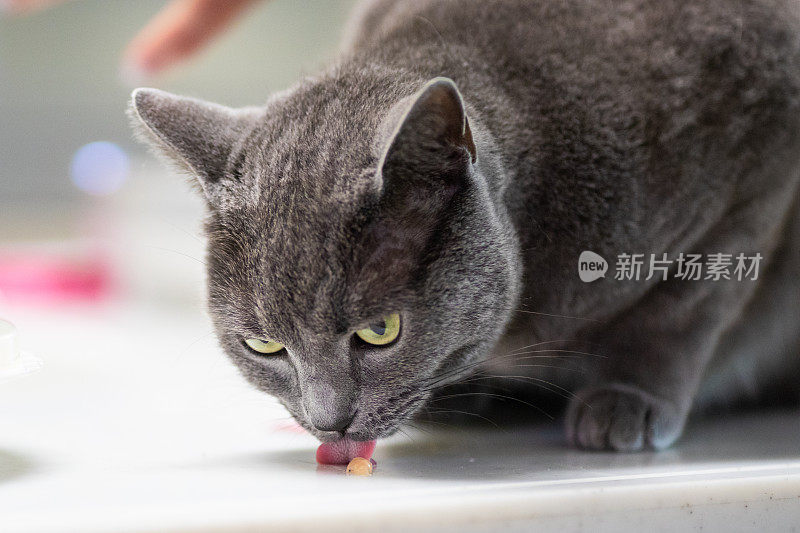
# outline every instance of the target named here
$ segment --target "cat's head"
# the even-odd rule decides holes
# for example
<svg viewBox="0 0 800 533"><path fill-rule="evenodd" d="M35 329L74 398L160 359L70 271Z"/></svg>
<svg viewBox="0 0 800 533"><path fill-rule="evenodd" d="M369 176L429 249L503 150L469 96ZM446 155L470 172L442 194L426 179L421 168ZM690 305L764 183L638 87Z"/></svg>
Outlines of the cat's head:
<svg viewBox="0 0 800 533"><path fill-rule="evenodd" d="M498 167L480 150L491 141L468 120L462 97L452 80L440 78L416 85L350 84L345 77L306 83L274 98L264 107L236 110L151 89L134 91L131 111L140 132L158 151L195 177L208 204L208 305L222 346L252 384L277 397L303 426L324 441L345 435L354 440L369 440L388 435L423 406L435 389L462 376L488 353L503 328L518 290L517 248L498 202Z"/></svg>

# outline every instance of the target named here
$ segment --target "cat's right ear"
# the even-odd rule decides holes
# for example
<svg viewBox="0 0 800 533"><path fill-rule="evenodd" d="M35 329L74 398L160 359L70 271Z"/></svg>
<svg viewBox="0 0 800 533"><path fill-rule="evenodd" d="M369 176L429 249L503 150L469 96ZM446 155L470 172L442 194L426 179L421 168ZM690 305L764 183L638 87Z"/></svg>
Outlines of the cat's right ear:
<svg viewBox="0 0 800 533"><path fill-rule="evenodd" d="M195 176L210 205L219 207L235 196L242 185L240 174L230 165L232 151L258 118L258 112L253 109L238 110L192 98L179 96L156 89L142 88L133 91L129 111L135 129L142 139L170 162Z"/></svg>
<svg viewBox="0 0 800 533"><path fill-rule="evenodd" d="M405 177L413 175L432 177L439 181L456 181L468 171L468 167L477 161L477 153L463 99L453 79L439 77L431 80L415 94L397 104L391 111L379 128L378 143L383 152L378 166L383 174L396 169Z"/></svg>

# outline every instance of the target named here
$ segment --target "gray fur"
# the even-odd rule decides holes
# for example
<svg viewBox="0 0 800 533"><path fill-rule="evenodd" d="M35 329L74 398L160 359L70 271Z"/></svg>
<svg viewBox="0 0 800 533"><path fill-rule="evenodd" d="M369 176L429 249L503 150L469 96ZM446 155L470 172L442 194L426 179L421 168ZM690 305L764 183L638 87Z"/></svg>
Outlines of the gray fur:
<svg viewBox="0 0 800 533"><path fill-rule="evenodd" d="M800 287L796 197L800 178L800 32L798 0L592 0L534 1L512 0L380 0L362 3L353 20L342 59L328 70L271 99L264 107L237 111L145 88L134 93L132 112L156 147L196 175L208 201L209 306L223 347L253 385L278 397L302 425L325 441L340 434L317 429L349 423L348 437L365 440L389 435L422 408L440 387L470 375L480 362L496 374L519 374L578 390L567 411L567 436L578 447L627 451L668 446L679 436L698 390L704 403L730 403L746 395L724 376L749 365L747 395L758 395L789 365L797 366ZM582 250L592 250L611 260L621 253L762 253L767 263L759 281L579 281L575 266ZM525 365L525 346L536 344L554 359L563 349L577 354L576 341L592 347L576 374ZM353 332L391 312L402 313L402 332L395 344L370 348L354 340ZM288 346L282 356L256 356L242 345L242 338L266 336ZM795 308L791 316L769 302L777 299Z"/></svg>

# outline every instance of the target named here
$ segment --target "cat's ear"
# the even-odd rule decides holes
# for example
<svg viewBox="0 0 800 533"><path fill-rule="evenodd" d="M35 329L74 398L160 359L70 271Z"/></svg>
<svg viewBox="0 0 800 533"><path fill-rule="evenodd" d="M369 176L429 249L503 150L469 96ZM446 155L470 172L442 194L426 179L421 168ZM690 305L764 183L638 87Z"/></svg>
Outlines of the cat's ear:
<svg viewBox="0 0 800 533"><path fill-rule="evenodd" d="M446 178L463 174L467 166L476 162L477 154L463 100L457 86L450 78L433 78L422 88L389 117L388 121L392 129L383 142L384 148L379 167L384 174L392 168L404 168L418 174L439 176Z"/></svg>
<svg viewBox="0 0 800 533"><path fill-rule="evenodd" d="M385 295L394 287L402 287L415 278L427 254L435 253L435 244L432 240L457 191L467 184L471 166L476 160L476 151L462 98L454 82L446 78L434 78L414 95L394 106L378 131L378 145L385 147L379 164L380 206L379 213L366 229L362 243L364 262L355 272L363 294Z"/></svg>
<svg viewBox="0 0 800 533"><path fill-rule="evenodd" d="M238 110L192 98L179 96L156 89L142 88L135 90L132 94L129 112L136 130L144 140L170 161L197 177L199 184L210 203L215 206L222 202L224 196L229 195L241 184L235 182L241 178L230 166L231 154L235 146L254 123L257 112L252 109Z"/></svg>

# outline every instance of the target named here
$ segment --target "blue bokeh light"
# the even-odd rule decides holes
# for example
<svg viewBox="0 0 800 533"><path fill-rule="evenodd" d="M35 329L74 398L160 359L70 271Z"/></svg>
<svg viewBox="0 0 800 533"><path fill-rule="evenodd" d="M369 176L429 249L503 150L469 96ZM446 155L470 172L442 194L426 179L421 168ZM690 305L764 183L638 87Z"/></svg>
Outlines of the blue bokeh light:
<svg viewBox="0 0 800 533"><path fill-rule="evenodd" d="M130 166L128 156L122 148L111 142L100 141L87 144L78 149L73 157L71 165L71 180L80 190L93 195L102 196L112 194L120 189L128 178Z"/></svg>

